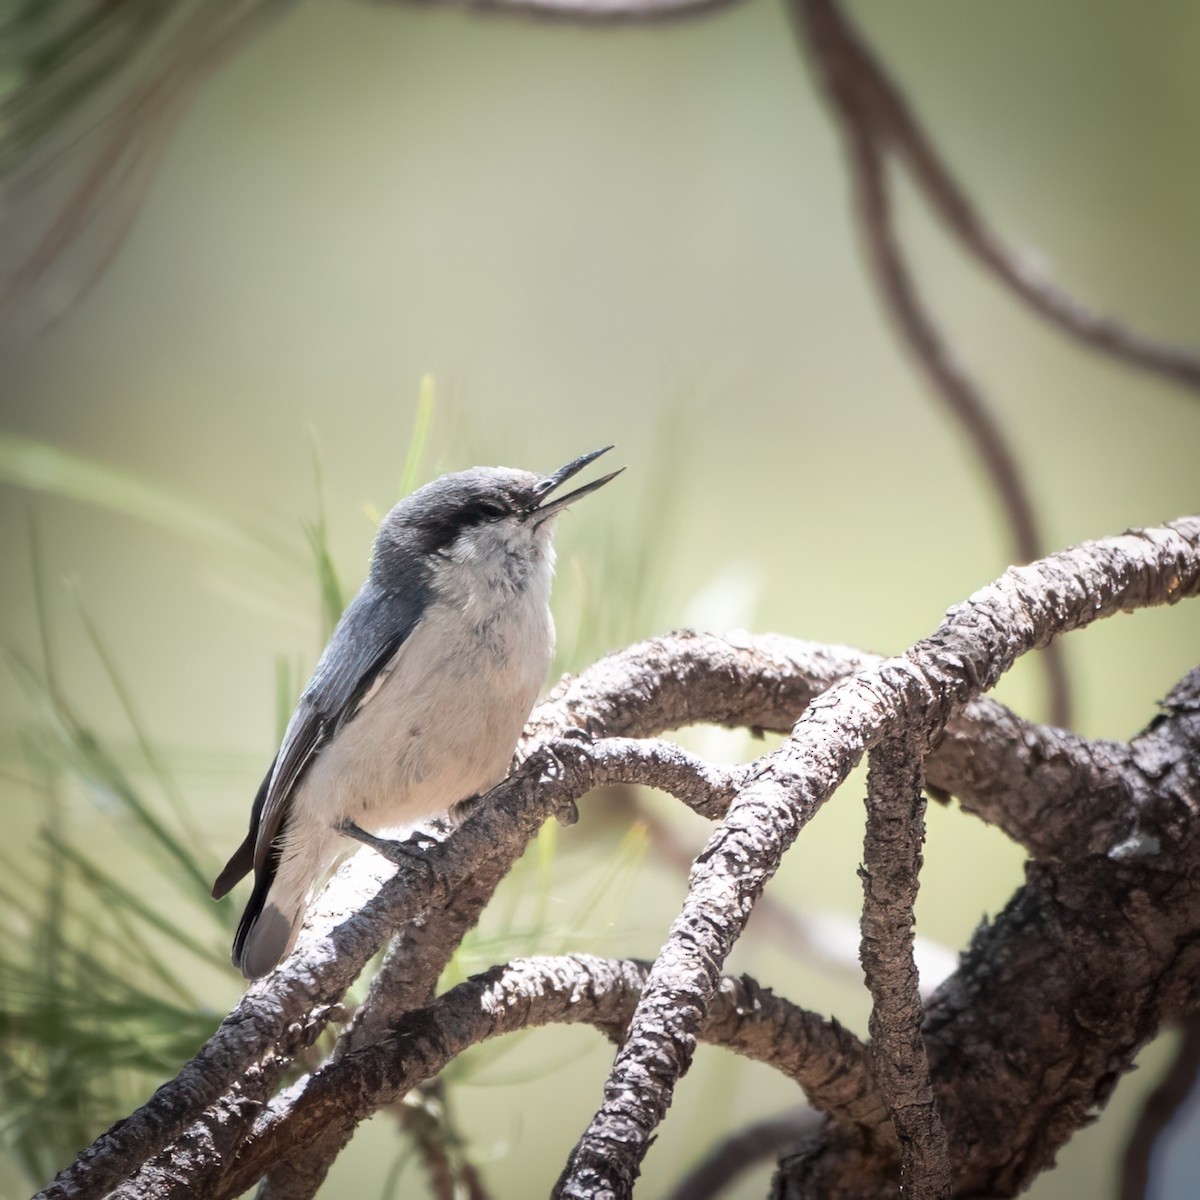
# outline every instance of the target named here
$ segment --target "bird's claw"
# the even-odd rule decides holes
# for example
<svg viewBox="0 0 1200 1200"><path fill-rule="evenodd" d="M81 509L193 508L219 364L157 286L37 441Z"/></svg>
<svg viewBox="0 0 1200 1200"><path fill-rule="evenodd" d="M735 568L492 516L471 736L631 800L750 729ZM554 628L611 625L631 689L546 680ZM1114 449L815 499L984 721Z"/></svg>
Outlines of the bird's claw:
<svg viewBox="0 0 1200 1200"><path fill-rule="evenodd" d="M547 749L551 761L554 765L554 776L561 777L566 772L568 764L563 758L573 756L586 757L595 740L593 736L587 729L577 726L570 726L563 730ZM565 827L576 824L579 819L578 806L574 798L566 797L557 803L554 814L559 824Z"/></svg>
<svg viewBox="0 0 1200 1200"><path fill-rule="evenodd" d="M417 830L406 839L391 839L379 837L363 829L351 819L345 819L335 824L336 831L369 847L398 866L406 859L414 859L425 862L427 850L439 844L439 839Z"/></svg>
<svg viewBox="0 0 1200 1200"><path fill-rule="evenodd" d="M551 778L559 777L566 771L569 762L586 757L595 740L591 732L579 727L573 726L565 729L543 745L543 752L549 769L547 773Z"/></svg>
<svg viewBox="0 0 1200 1200"><path fill-rule="evenodd" d="M558 735L559 740L571 742L578 742L589 747L595 740L591 732L581 726L569 726L561 731Z"/></svg>

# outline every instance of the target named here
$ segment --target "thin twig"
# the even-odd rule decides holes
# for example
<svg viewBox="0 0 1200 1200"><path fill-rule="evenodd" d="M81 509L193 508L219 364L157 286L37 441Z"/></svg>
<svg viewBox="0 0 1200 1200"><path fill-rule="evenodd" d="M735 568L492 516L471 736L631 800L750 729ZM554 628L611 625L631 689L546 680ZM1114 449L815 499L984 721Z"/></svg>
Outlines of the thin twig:
<svg viewBox="0 0 1200 1200"><path fill-rule="evenodd" d="M392 1106L402 1127L416 1142L434 1200L490 1200L479 1170L465 1157L463 1143L450 1112L446 1089L442 1079L431 1079L414 1088Z"/></svg>
<svg viewBox="0 0 1200 1200"><path fill-rule="evenodd" d="M1006 436L989 409L979 389L955 357L933 321L899 248L884 163L872 128L863 120L859 108L840 108L851 162L859 229L885 308L935 390L959 422L996 488L1010 525L1015 561L1026 562L1040 556L1042 540L1029 490Z"/></svg>
<svg viewBox="0 0 1200 1200"><path fill-rule="evenodd" d="M976 259L1019 298L1069 336L1116 359L1158 375L1189 388L1200 389L1200 353L1144 336L1112 317L1093 312L1036 269L1030 261L1012 248L990 227L944 161L898 85L842 8L832 0L809 0L813 20L820 20L829 44L844 61L843 70L852 77L857 94L869 109L873 124L908 167L913 178L948 229Z"/></svg>
<svg viewBox="0 0 1200 1200"><path fill-rule="evenodd" d="M489 15L506 15L594 24L657 24L704 16L718 9L732 6L738 0L409 0L411 4L432 7L454 7Z"/></svg>
<svg viewBox="0 0 1200 1200"><path fill-rule="evenodd" d="M913 1200L943 1200L950 1195L951 1173L946 1134L936 1104L921 1027L923 1012L913 951L915 912L924 837L923 740L912 735L888 738L869 755L867 819L861 875L864 893L861 954L865 978L874 1002L869 1023L874 1074L891 1113L900 1146L900 1194Z"/></svg>
<svg viewBox="0 0 1200 1200"><path fill-rule="evenodd" d="M902 253L895 227L884 157L886 138L875 120L875 109L864 101L857 73L861 59L849 53L834 5L825 0L798 0L797 14L819 68L825 90L842 131L847 150L855 200L854 210L869 264L886 311L937 396L963 429L994 487L1010 528L1014 561L1026 563L1042 555L1042 540L1030 493L1008 439L972 378L956 359L928 311ZM1048 688L1047 712L1051 723L1063 728L1070 724L1070 691L1060 643L1050 643L1044 655Z"/></svg>
<svg viewBox="0 0 1200 1200"><path fill-rule="evenodd" d="M758 1121L731 1134L691 1169L670 1194L667 1200L714 1200L740 1175L767 1160L776 1158L788 1151L820 1127L823 1117L811 1108L805 1107Z"/></svg>
<svg viewBox="0 0 1200 1200"><path fill-rule="evenodd" d="M1182 1022L1181 1034L1173 1059L1166 1073L1155 1088L1147 1095L1127 1142L1122 1162L1120 1200L1145 1200L1148 1194L1152 1157L1164 1132L1195 1090L1200 1068L1200 1016L1194 1015Z"/></svg>

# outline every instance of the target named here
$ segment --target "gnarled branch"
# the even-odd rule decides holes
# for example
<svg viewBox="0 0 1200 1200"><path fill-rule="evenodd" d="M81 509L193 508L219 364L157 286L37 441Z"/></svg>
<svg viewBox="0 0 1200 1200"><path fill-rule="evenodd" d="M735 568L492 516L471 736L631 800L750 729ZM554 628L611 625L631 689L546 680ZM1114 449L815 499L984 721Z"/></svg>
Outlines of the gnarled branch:
<svg viewBox="0 0 1200 1200"><path fill-rule="evenodd" d="M290 1059L314 1041L345 988L390 932L423 913L426 923L405 933L419 942L429 929L465 931L546 816L582 796L605 764L602 741L594 764L580 740L554 741L562 731L576 727L599 737L649 736L699 720L781 729L802 718L794 738L753 767L732 810L695 870L701 890L720 864L712 905L696 929L722 921L730 898L720 881L733 882L738 930L782 843L776 834L761 835L777 849L755 859L756 840L780 815L794 837L793 795L807 795L799 814L810 812L867 744L904 720L920 719L933 729L955 715L927 764L932 785L953 785L969 804L1048 854L1080 844L1077 826L1096 815L1086 810L1050 821L1026 793L1029 774L1042 767L1041 798L1048 814L1057 798L1089 795L1089 781L1104 777L1114 753L1019 721L989 701L964 702L992 683L1021 649L1121 607L1176 600L1196 590L1197 519L1082 547L1030 568L1015 569L954 613L943 630L899 659L885 660L836 647L816 647L781 638L679 634L653 640L602 660L578 679L565 682L538 710L523 743L524 762L449 841L393 873L374 856L357 856L327 891L294 956L276 973L252 987L201 1053L144 1107L85 1152L44 1194L54 1196L99 1196L170 1146L154 1166L165 1194L188 1194L197 1162L185 1153L189 1138L219 1138L228 1157L250 1129L244 1106L206 1111L238 1081L253 1083L252 1103L269 1096ZM1103 831L1172 837L1178 802L1165 811L1110 803L1147 785L1126 782L1105 800ZM683 771L688 789L718 780L671 753L668 764ZM646 780L664 782L668 761L653 748L642 754ZM439 914L456 901L464 903L445 927ZM1163 756L1167 749L1149 740L1141 752ZM813 705L814 698L840 678L844 681ZM1007 821L1006 796L1018 815Z"/></svg>
<svg viewBox="0 0 1200 1200"><path fill-rule="evenodd" d="M615 1039L621 1036L643 986L648 967L639 963L571 955L519 959L460 984L429 1006L406 1015L389 1035L361 1050L350 1051L316 1074L288 1111L261 1122L236 1163L212 1194L218 1198L241 1194L270 1163L284 1160L294 1149L331 1125L348 1129L442 1069L458 1053L491 1037L552 1023L587 1023ZM841 1026L799 1009L746 978L721 980L702 1038L768 1064L791 1076L805 1091L814 1106L850 1121L876 1126L885 1118L868 1070L866 1047Z"/></svg>
<svg viewBox="0 0 1200 1200"><path fill-rule="evenodd" d="M940 628L905 654L859 671L809 705L786 744L765 759L697 860L688 895L653 970L605 1088L605 1100L573 1152L558 1184L557 1195L583 1198L607 1189L618 1199L629 1196L649 1140L670 1103L676 1081L691 1063L697 1030L704 1017L720 969L768 879L801 829L870 747L901 732L927 738L945 725L956 708L993 685L1024 652L1121 609L1172 602L1200 591L1200 518L1188 518L1167 526L1082 545L1025 567L1016 567L950 612Z"/></svg>

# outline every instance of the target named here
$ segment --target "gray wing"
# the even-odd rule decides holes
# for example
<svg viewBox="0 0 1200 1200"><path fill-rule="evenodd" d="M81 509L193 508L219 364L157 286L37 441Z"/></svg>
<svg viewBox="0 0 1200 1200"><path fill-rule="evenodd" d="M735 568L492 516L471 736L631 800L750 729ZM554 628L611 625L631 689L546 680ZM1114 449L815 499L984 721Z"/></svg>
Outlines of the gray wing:
<svg viewBox="0 0 1200 1200"><path fill-rule="evenodd" d="M270 850L284 825L294 789L310 761L347 721L351 720L385 668L419 622L426 600L424 589L419 586L402 591L386 590L368 580L343 614L289 722L281 747L256 797L248 835L218 879L213 893L221 896L252 868L273 875Z"/></svg>

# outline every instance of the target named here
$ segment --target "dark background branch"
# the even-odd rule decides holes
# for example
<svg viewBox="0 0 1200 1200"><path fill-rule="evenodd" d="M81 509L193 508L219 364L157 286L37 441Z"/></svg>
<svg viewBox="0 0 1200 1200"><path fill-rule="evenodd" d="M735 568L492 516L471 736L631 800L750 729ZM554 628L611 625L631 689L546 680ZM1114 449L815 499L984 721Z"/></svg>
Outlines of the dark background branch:
<svg viewBox="0 0 1200 1200"><path fill-rule="evenodd" d="M1165 1131L1193 1093L1200 1073L1200 1015L1192 1014L1181 1022L1179 1040L1167 1072L1145 1100L1126 1146L1120 1182L1120 1200L1144 1200L1148 1196L1153 1154Z"/></svg>

